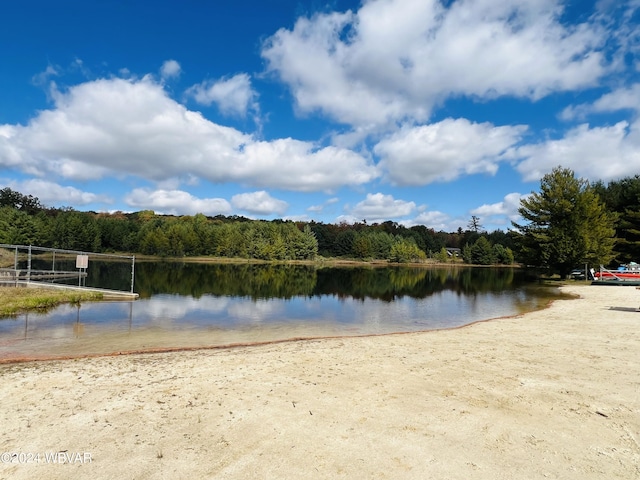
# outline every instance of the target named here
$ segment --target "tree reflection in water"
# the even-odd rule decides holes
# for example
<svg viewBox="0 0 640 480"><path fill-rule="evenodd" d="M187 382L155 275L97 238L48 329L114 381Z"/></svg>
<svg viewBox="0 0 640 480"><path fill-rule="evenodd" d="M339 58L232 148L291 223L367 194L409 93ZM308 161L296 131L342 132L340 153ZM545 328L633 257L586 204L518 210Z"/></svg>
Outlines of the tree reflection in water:
<svg viewBox="0 0 640 480"><path fill-rule="evenodd" d="M135 289L141 299L133 303L85 303L80 307L62 306L43 314L32 314L0 321L0 357L11 358L22 356L68 356L119 351L225 345L237 343L274 341L292 338L398 332L447 328L539 308L553 298L560 298L557 290L528 282L522 270L507 268L456 268L364 267L322 268L310 265L173 263L169 262L139 262L136 266ZM130 264L91 262L86 283L90 286L127 290L130 280Z"/></svg>

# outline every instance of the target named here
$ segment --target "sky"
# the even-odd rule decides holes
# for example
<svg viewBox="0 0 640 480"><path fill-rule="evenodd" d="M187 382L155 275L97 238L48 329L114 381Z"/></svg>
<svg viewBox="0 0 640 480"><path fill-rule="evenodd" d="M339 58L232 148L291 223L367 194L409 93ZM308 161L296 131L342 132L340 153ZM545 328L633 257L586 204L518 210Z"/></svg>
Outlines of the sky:
<svg viewBox="0 0 640 480"><path fill-rule="evenodd" d="M640 174L640 0L366 0L362 1L208 0L23 0L2 3L0 19L0 186L38 197L45 206L104 212L152 210L163 215L238 215L250 218L339 223L393 221L407 226L420 225L448 232L467 227L473 215L487 231L510 229L522 198L540 189L540 179L558 165L573 170L578 178L606 182Z"/></svg>

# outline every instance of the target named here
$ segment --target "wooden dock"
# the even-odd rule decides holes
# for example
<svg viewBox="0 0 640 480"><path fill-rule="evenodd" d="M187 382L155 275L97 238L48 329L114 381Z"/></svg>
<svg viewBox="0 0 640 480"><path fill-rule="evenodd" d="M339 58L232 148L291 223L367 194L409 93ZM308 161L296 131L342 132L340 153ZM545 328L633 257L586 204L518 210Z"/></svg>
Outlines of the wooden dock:
<svg viewBox="0 0 640 480"><path fill-rule="evenodd" d="M16 282L17 287L18 286L30 288L46 288L64 290L70 290L88 292L95 292L103 294L103 300L112 300L129 301L139 299L139 294L137 293L91 287L60 284L56 284L45 282L29 281L31 282L21 281Z"/></svg>

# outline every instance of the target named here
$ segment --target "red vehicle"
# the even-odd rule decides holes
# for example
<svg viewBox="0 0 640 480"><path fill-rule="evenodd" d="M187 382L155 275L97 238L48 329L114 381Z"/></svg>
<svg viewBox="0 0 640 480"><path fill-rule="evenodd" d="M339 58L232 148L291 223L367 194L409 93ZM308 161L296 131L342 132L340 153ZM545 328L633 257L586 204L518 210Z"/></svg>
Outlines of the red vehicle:
<svg viewBox="0 0 640 480"><path fill-rule="evenodd" d="M594 278L597 280L619 280L623 281L630 280L640 281L640 264L631 261L629 264L620 265L617 270L610 270L606 269L601 266L600 271L594 272Z"/></svg>

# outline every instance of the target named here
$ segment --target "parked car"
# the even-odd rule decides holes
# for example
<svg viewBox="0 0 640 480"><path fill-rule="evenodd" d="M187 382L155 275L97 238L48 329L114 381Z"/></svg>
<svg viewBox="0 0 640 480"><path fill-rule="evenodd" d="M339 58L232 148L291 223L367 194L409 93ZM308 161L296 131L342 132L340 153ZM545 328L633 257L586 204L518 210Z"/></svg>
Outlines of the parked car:
<svg viewBox="0 0 640 480"><path fill-rule="evenodd" d="M585 278L585 271L580 269L573 269L570 274L570 278L577 280L584 280Z"/></svg>

